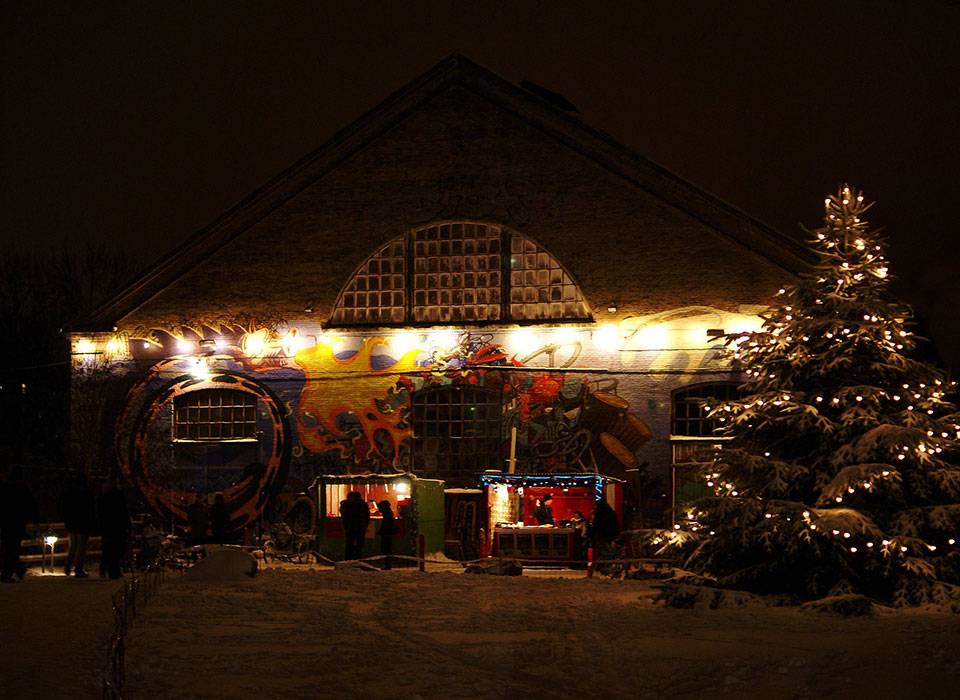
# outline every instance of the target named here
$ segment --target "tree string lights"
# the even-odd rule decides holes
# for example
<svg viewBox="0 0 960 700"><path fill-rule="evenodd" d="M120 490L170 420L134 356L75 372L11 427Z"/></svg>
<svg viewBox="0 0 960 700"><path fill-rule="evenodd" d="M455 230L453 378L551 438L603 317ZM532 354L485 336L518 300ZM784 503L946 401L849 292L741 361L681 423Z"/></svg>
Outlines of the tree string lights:
<svg viewBox="0 0 960 700"><path fill-rule="evenodd" d="M810 242L818 263L794 285L780 288L759 332L727 335L725 344L732 360L743 369L745 397L705 408L730 440L702 475L713 496L694 504L673 530L656 536L654 543L684 552L688 569L715 577L723 585L767 592L790 592L805 598L857 591L902 605L942 599L960 600L960 451L960 416L948 397L957 387L936 368L909 356L915 347L909 309L891 300L888 289L891 279L882 241L863 216L870 208L860 193L846 186L826 199L824 226L814 231Z"/></svg>

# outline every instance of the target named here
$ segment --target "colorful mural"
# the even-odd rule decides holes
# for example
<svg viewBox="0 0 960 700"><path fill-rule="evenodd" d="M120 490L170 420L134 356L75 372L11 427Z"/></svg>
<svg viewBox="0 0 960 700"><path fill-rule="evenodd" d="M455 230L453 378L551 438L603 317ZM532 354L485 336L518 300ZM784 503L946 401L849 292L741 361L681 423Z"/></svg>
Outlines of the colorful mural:
<svg viewBox="0 0 960 700"><path fill-rule="evenodd" d="M189 507L196 501L208 501L214 489L223 496L228 521L231 529L240 529L256 520L271 495L279 492L286 482L290 459L292 438L288 418L288 408L278 394L262 382L233 368L209 366L199 373L196 358L173 358L154 364L145 376L130 389L126 405L117 422L116 453L122 477L136 488L148 506L166 520L187 525ZM224 483L193 483L183 478L184 470L177 470L171 423L172 407L176 399L191 392L206 389L226 389L256 397L258 427L263 438L256 440L257 451L253 459L233 469ZM221 452L230 442L217 446ZM184 449L196 446L184 443Z"/></svg>
<svg viewBox="0 0 960 700"><path fill-rule="evenodd" d="M381 335L325 331L315 325L232 323L134 331L74 340L74 365L109 360L115 375L142 376L127 392L126 404L117 423L116 449L124 476L139 489L149 507L183 524L189 504L219 491L228 501L231 519L238 527L257 518L271 492L305 489L317 474L378 472L410 469L413 459L412 399L417 392L447 385L472 385L491 390L502 402L500 452L490 464L506 466L514 431L518 467L532 472L595 471L619 477L639 467L637 453L652 436L651 417L663 437L669 423L669 390L656 375L670 376L669 386L679 386L704 373L715 375L724 372L710 343L708 329L728 329L757 317L727 314L705 307L688 307L598 328L526 327L489 333L402 329ZM227 387L258 396L258 436L250 452L226 443L172 440L172 405L176 398L197 390Z"/></svg>
<svg viewBox="0 0 960 700"><path fill-rule="evenodd" d="M304 450L315 454L335 450L347 472L407 468L413 434L409 419L410 396L424 389L447 384L468 384L498 389L503 399L504 459L511 427L517 428L517 452L529 468L545 471L596 470L597 463L589 449L604 431L613 431L629 404L604 397L615 397L616 381L592 382L587 375L544 370L536 371L509 357L504 347L493 342L492 336L464 333L453 348L441 351L430 348L429 343L398 348L384 337L365 338L358 350L335 352L335 342L319 344L297 354L296 361L308 378L296 414L298 440ZM558 346L552 343L530 354L556 353ZM579 354L578 349L568 355L571 364ZM593 386L602 386L606 391L593 391Z"/></svg>

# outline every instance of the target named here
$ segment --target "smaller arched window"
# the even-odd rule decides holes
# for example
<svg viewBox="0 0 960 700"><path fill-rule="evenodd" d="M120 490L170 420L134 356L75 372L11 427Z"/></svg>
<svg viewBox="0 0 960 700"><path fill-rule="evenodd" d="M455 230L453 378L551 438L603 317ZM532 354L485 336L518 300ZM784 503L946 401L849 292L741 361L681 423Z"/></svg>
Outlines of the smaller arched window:
<svg viewBox="0 0 960 700"><path fill-rule="evenodd" d="M245 392L219 389L206 389L186 393L174 398L174 440L181 441L247 441L256 439L256 396Z"/></svg>

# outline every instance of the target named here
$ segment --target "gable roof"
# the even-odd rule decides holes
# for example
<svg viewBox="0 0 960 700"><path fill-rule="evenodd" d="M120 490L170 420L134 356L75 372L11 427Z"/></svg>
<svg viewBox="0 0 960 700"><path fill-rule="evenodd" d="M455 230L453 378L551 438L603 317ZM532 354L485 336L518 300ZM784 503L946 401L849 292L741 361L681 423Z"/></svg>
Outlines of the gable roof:
<svg viewBox="0 0 960 700"><path fill-rule="evenodd" d="M789 272L798 273L811 261L803 245L636 153L539 96L518 87L457 53L451 55L389 97L248 196L158 261L118 295L105 303L80 325L89 329L106 328L136 309L196 265L326 174L348 157L452 85L461 86L525 120L572 149Z"/></svg>

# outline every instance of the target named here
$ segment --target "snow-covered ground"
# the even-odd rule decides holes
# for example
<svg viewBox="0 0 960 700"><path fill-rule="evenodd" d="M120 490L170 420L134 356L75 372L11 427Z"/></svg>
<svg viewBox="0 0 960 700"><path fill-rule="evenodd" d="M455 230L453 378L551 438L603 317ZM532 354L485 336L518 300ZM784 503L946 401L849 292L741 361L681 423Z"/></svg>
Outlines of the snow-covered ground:
<svg viewBox="0 0 960 700"><path fill-rule="evenodd" d="M723 610L671 610L652 603L654 589L646 582L542 576L505 578L447 572L288 570L263 571L256 579L227 583L170 578L134 626L128 647L128 692L133 698L324 697L414 698L617 697L955 697L960 680L960 617L954 614L913 611L883 611L871 618L850 619L793 608L753 607Z"/></svg>
<svg viewBox="0 0 960 700"><path fill-rule="evenodd" d="M0 585L0 698L11 700L21 698L95 698L100 696L101 672L107 660L107 646L112 629L111 594L120 588L120 582L93 577L86 579L68 578L62 575L39 575L39 570L34 570L22 583Z"/></svg>

